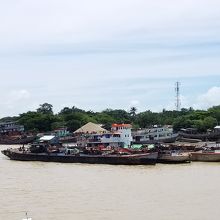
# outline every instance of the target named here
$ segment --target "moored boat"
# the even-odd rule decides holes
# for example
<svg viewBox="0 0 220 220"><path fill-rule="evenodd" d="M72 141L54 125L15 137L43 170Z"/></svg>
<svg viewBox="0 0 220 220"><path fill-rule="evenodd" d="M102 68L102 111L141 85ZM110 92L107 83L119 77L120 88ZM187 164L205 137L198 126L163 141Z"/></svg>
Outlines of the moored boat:
<svg viewBox="0 0 220 220"><path fill-rule="evenodd" d="M29 136L27 137L20 137L15 139L7 138L3 137L5 138L0 137L0 144L9 145L18 145L32 143L36 138L36 136Z"/></svg>
<svg viewBox="0 0 220 220"><path fill-rule="evenodd" d="M202 151L192 152L191 153L191 160L193 161L210 162L220 162L220 151L218 150L211 150L213 151L207 150L209 151L205 150L200 150Z"/></svg>
<svg viewBox="0 0 220 220"><path fill-rule="evenodd" d="M190 131L192 132L188 133L186 131L182 132L184 131L179 132L179 136L183 138L192 139L196 141L196 140L209 141L216 141L220 139L220 131L219 129L211 132L203 133L199 133L195 131L193 132L192 128L191 131L189 128L188 132ZM181 129L184 130L188 130L186 129Z"/></svg>
<svg viewBox="0 0 220 220"><path fill-rule="evenodd" d="M158 155L158 159L157 162L162 163L183 163L190 162L190 154L188 153L176 151L164 150L165 151L160 151Z"/></svg>
<svg viewBox="0 0 220 220"><path fill-rule="evenodd" d="M163 126L163 127L155 125L154 127L136 130L135 129L132 133L133 140L132 141L133 144L147 144L164 143L171 143L175 142L178 137L178 134L173 133L173 128L172 128L168 126Z"/></svg>
<svg viewBox="0 0 220 220"><path fill-rule="evenodd" d="M149 164L153 165L157 162L158 153L156 152L143 153L133 154L113 154L115 153L109 154L111 153L105 154L94 154L78 153L70 154L66 152L52 152L33 153L27 149L6 149L8 150L4 150L1 152L12 160L27 161L38 161L51 162L74 163L78 163L101 164L124 165L145 165Z"/></svg>

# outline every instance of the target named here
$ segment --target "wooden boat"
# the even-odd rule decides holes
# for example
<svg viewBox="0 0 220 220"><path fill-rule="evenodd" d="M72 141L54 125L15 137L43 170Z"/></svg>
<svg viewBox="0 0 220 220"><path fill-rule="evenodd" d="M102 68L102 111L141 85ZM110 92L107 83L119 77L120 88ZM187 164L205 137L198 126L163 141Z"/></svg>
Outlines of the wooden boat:
<svg viewBox="0 0 220 220"><path fill-rule="evenodd" d="M45 152L41 153L33 153L29 150L28 149L24 149L18 148L20 149L10 149L4 150L1 152L12 160L27 161L38 161L51 162L74 163L81 163L98 164L102 164L125 165L153 165L157 162L158 152L141 153L135 154L106 154L102 155L96 154L87 154L83 153L71 154L67 154L66 152L54 153Z"/></svg>
<svg viewBox="0 0 220 220"><path fill-rule="evenodd" d="M190 133L180 132L179 135L181 137L191 139L196 139L204 141L216 141L220 139L220 133L219 131L215 131L215 132L204 133L188 134Z"/></svg>
<svg viewBox="0 0 220 220"><path fill-rule="evenodd" d="M220 151L218 150L211 150L213 151L207 150L200 150L202 151L192 152L191 153L191 159L192 161L196 161L213 162L220 162Z"/></svg>
<svg viewBox="0 0 220 220"><path fill-rule="evenodd" d="M14 145L19 144L17 145L32 143L36 138L36 136L28 136L30 137L20 138L15 139L5 138L1 138L0 136L0 144L5 145Z"/></svg>
<svg viewBox="0 0 220 220"><path fill-rule="evenodd" d="M183 163L190 162L190 154L188 153L184 153L179 151L175 151L165 150L164 151L160 151L158 155L158 161L156 162L163 163Z"/></svg>

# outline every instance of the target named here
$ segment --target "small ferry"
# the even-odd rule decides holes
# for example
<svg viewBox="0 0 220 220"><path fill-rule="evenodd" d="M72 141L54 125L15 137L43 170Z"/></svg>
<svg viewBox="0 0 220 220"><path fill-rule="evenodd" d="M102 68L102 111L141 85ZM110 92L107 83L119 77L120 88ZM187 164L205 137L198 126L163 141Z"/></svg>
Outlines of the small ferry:
<svg viewBox="0 0 220 220"><path fill-rule="evenodd" d="M132 131L132 136L133 138L132 143L137 144L151 144L160 142L161 143L168 143L175 142L178 136L178 134L173 133L173 128L169 126L160 126L154 125L153 127L149 128L141 129Z"/></svg>

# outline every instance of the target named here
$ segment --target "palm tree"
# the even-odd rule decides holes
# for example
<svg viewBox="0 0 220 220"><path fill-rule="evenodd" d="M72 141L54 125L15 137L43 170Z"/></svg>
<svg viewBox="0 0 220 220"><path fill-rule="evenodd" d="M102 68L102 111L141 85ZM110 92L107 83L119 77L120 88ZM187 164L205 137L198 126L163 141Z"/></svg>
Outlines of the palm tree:
<svg viewBox="0 0 220 220"><path fill-rule="evenodd" d="M136 116L137 108L135 107L131 107L130 110L130 114L133 118L134 117Z"/></svg>

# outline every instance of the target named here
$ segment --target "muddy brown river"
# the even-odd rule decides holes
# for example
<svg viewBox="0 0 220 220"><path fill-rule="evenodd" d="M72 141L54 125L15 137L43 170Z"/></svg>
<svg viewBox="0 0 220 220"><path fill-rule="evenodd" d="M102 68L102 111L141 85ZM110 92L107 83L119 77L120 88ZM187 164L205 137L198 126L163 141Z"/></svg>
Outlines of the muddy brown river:
<svg viewBox="0 0 220 220"><path fill-rule="evenodd" d="M1 154L0 157L0 219L15 220L20 220L25 217L25 211L34 220L116 220L120 219L125 220L213 220L220 220L220 163L203 163L195 162L188 164L171 165L159 164L152 166L124 166L104 165L70 164L38 162L29 162L11 161ZM0 146L1 150L7 148L7 146Z"/></svg>

